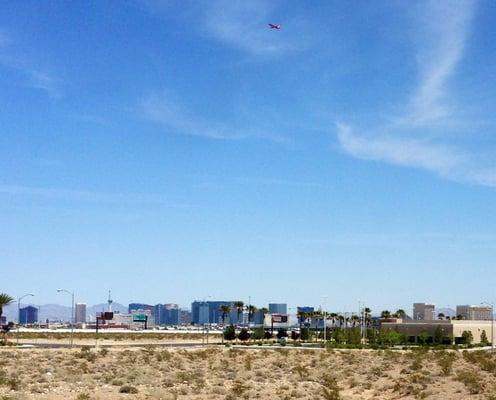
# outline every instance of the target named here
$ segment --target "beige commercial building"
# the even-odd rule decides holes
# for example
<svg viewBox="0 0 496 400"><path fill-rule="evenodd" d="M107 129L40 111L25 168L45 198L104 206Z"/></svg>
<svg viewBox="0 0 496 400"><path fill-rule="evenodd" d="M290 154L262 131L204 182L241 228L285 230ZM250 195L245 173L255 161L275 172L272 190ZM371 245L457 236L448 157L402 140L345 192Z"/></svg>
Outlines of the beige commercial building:
<svg viewBox="0 0 496 400"><path fill-rule="evenodd" d="M461 316L463 320L492 320L492 307L483 305L460 305L456 307L456 315Z"/></svg>
<svg viewBox="0 0 496 400"><path fill-rule="evenodd" d="M413 306L413 320L420 320L429 321L434 320L436 319L435 314L435 305L431 304L423 303L414 303Z"/></svg>
<svg viewBox="0 0 496 400"><path fill-rule="evenodd" d="M86 323L86 317L87 319L86 311L86 307L87 307L85 303L76 303L75 306L75 323Z"/></svg>
<svg viewBox="0 0 496 400"><path fill-rule="evenodd" d="M381 322L381 328L384 329L394 330L406 335L410 342L417 342L420 335L428 335L432 340L439 331L447 342L456 343L461 343L462 335L464 331L468 331L472 333L473 341L472 343L477 344L481 342L481 335L484 330L489 342L496 339L496 332L493 331L493 326L492 321L484 320L444 320L422 321L407 321L398 319L394 322Z"/></svg>

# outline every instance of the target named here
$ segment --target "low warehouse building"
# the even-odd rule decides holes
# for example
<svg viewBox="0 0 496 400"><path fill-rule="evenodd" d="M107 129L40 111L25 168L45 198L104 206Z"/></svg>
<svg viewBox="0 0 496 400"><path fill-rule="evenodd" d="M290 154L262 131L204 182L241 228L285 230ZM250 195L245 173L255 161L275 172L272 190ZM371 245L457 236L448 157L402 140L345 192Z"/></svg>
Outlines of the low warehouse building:
<svg viewBox="0 0 496 400"><path fill-rule="evenodd" d="M441 336L443 339L443 343L447 344L451 343L456 344L463 343L463 332L470 332L472 336L472 344L478 344L482 342L481 337L484 331L488 342L494 341L496 337L493 327L492 321L462 320L417 321L406 321L398 319L394 321L385 321L381 322L381 328L385 330L393 330L403 334L407 337L408 341L417 343L426 340L427 344L433 342L435 338Z"/></svg>

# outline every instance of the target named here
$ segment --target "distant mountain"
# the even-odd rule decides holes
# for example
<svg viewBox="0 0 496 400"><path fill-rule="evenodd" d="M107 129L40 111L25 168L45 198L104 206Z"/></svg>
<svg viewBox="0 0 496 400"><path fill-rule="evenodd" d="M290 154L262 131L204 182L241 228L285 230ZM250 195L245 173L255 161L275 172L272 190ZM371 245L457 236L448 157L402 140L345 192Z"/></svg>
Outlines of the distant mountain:
<svg viewBox="0 0 496 400"><path fill-rule="evenodd" d="M71 318L71 306L64 306L57 304L47 304L43 305L33 305L39 309L39 320L44 322L47 318L51 321L69 321ZM13 321L17 320L17 315L18 311L16 302L10 305L5 307L4 306L3 315L6 316L8 321ZM93 306L87 307L87 316L94 315L98 312L107 310L107 302ZM113 311L123 313L127 313L128 308L118 303L113 303L112 306ZM21 308L22 308L30 304L21 304Z"/></svg>
<svg viewBox="0 0 496 400"><path fill-rule="evenodd" d="M102 303L87 308L87 315L93 315L93 316L100 312L105 311L107 311L108 307L108 303ZM112 311L122 313L127 313L128 311L128 307L118 303L112 303Z"/></svg>
<svg viewBox="0 0 496 400"><path fill-rule="evenodd" d="M439 313L443 313L446 316L452 317L456 317L456 311L450 308L437 308L435 312L436 320Z"/></svg>

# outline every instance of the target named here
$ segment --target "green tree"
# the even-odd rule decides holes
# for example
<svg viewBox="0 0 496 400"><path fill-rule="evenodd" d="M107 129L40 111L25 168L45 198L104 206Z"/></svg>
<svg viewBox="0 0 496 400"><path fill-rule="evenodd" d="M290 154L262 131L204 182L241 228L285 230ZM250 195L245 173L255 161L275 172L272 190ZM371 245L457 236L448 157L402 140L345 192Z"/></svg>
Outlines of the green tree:
<svg viewBox="0 0 496 400"><path fill-rule="evenodd" d="M3 308L8 305L14 302L14 298L9 295L5 293L0 293L0 318L2 317L3 313Z"/></svg>
<svg viewBox="0 0 496 400"><path fill-rule="evenodd" d="M229 314L231 310L231 307L228 305L221 305L219 310L221 311L222 324L224 325L225 324L225 320L226 318Z"/></svg>
<svg viewBox="0 0 496 400"><path fill-rule="evenodd" d="M437 326L435 330L433 340L435 344L442 344L443 342L444 334L442 328L439 326Z"/></svg>
<svg viewBox="0 0 496 400"><path fill-rule="evenodd" d="M426 331L422 331L418 336L417 338L421 345L423 345L427 344L427 343L431 337Z"/></svg>
<svg viewBox="0 0 496 400"><path fill-rule="evenodd" d="M244 302L242 301L235 301L233 304L237 312L237 323L239 326L240 322L240 316L242 313L244 309Z"/></svg>
<svg viewBox="0 0 496 400"><path fill-rule="evenodd" d="M14 302L14 298L9 295L5 293L0 293L0 319L3 314L3 308L8 305ZM3 344L7 343L6 342L6 337L7 333L13 325L11 322L9 325L5 325L3 328Z"/></svg>
<svg viewBox="0 0 496 400"><path fill-rule="evenodd" d="M238 335L238 339L242 341L247 341L251 336L249 332L246 328L242 328L239 333Z"/></svg>
<svg viewBox="0 0 496 400"><path fill-rule="evenodd" d="M386 319L391 318L391 312L388 310L383 310L381 313L381 318Z"/></svg>
<svg viewBox="0 0 496 400"><path fill-rule="evenodd" d="M469 331L463 331L462 334L463 343L468 344L466 345L471 345L473 340L473 336L471 332Z"/></svg>
<svg viewBox="0 0 496 400"><path fill-rule="evenodd" d="M394 313L394 317L404 319L406 317L406 313L403 309L399 309Z"/></svg>
<svg viewBox="0 0 496 400"><path fill-rule="evenodd" d="M249 323L252 322L253 317L256 312L257 312L257 308L253 305L249 305L247 308L248 312L248 321Z"/></svg>
<svg viewBox="0 0 496 400"><path fill-rule="evenodd" d="M403 344L407 341L404 335L399 332L391 330L387 330L385 331L381 331L379 340L380 342L381 343L389 346L393 346Z"/></svg>
<svg viewBox="0 0 496 400"><path fill-rule="evenodd" d="M251 337L255 340L261 340L265 338L265 332L263 327L258 327L254 329L254 330Z"/></svg>
<svg viewBox="0 0 496 400"><path fill-rule="evenodd" d="M300 339L303 341L309 341L310 339L310 330L307 328L305 327L300 330Z"/></svg>
<svg viewBox="0 0 496 400"><path fill-rule="evenodd" d="M445 314L443 313L438 313L438 319L441 320L445 319Z"/></svg>
<svg viewBox="0 0 496 400"><path fill-rule="evenodd" d="M234 325L231 324L224 329L223 336L225 340L233 341L236 337L236 334Z"/></svg>
<svg viewBox="0 0 496 400"><path fill-rule="evenodd" d="M486 345L488 344L488 340L487 335L485 330L484 330L481 332L480 341L482 345Z"/></svg>

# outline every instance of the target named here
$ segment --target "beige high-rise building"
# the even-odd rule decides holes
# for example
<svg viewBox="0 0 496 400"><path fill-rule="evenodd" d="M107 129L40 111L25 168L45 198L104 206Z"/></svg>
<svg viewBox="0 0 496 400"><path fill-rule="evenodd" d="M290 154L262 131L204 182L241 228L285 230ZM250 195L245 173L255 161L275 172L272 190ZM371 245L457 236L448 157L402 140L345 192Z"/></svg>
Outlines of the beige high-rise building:
<svg viewBox="0 0 496 400"><path fill-rule="evenodd" d="M458 305L456 308L456 315L461 316L463 320L492 320L492 310L491 306L479 305Z"/></svg>
<svg viewBox="0 0 496 400"><path fill-rule="evenodd" d="M86 323L86 304L84 303L76 303L75 306L75 323Z"/></svg>
<svg viewBox="0 0 496 400"><path fill-rule="evenodd" d="M428 321L435 320L435 305L431 304L423 303L414 303L413 306L413 320L423 320Z"/></svg>

